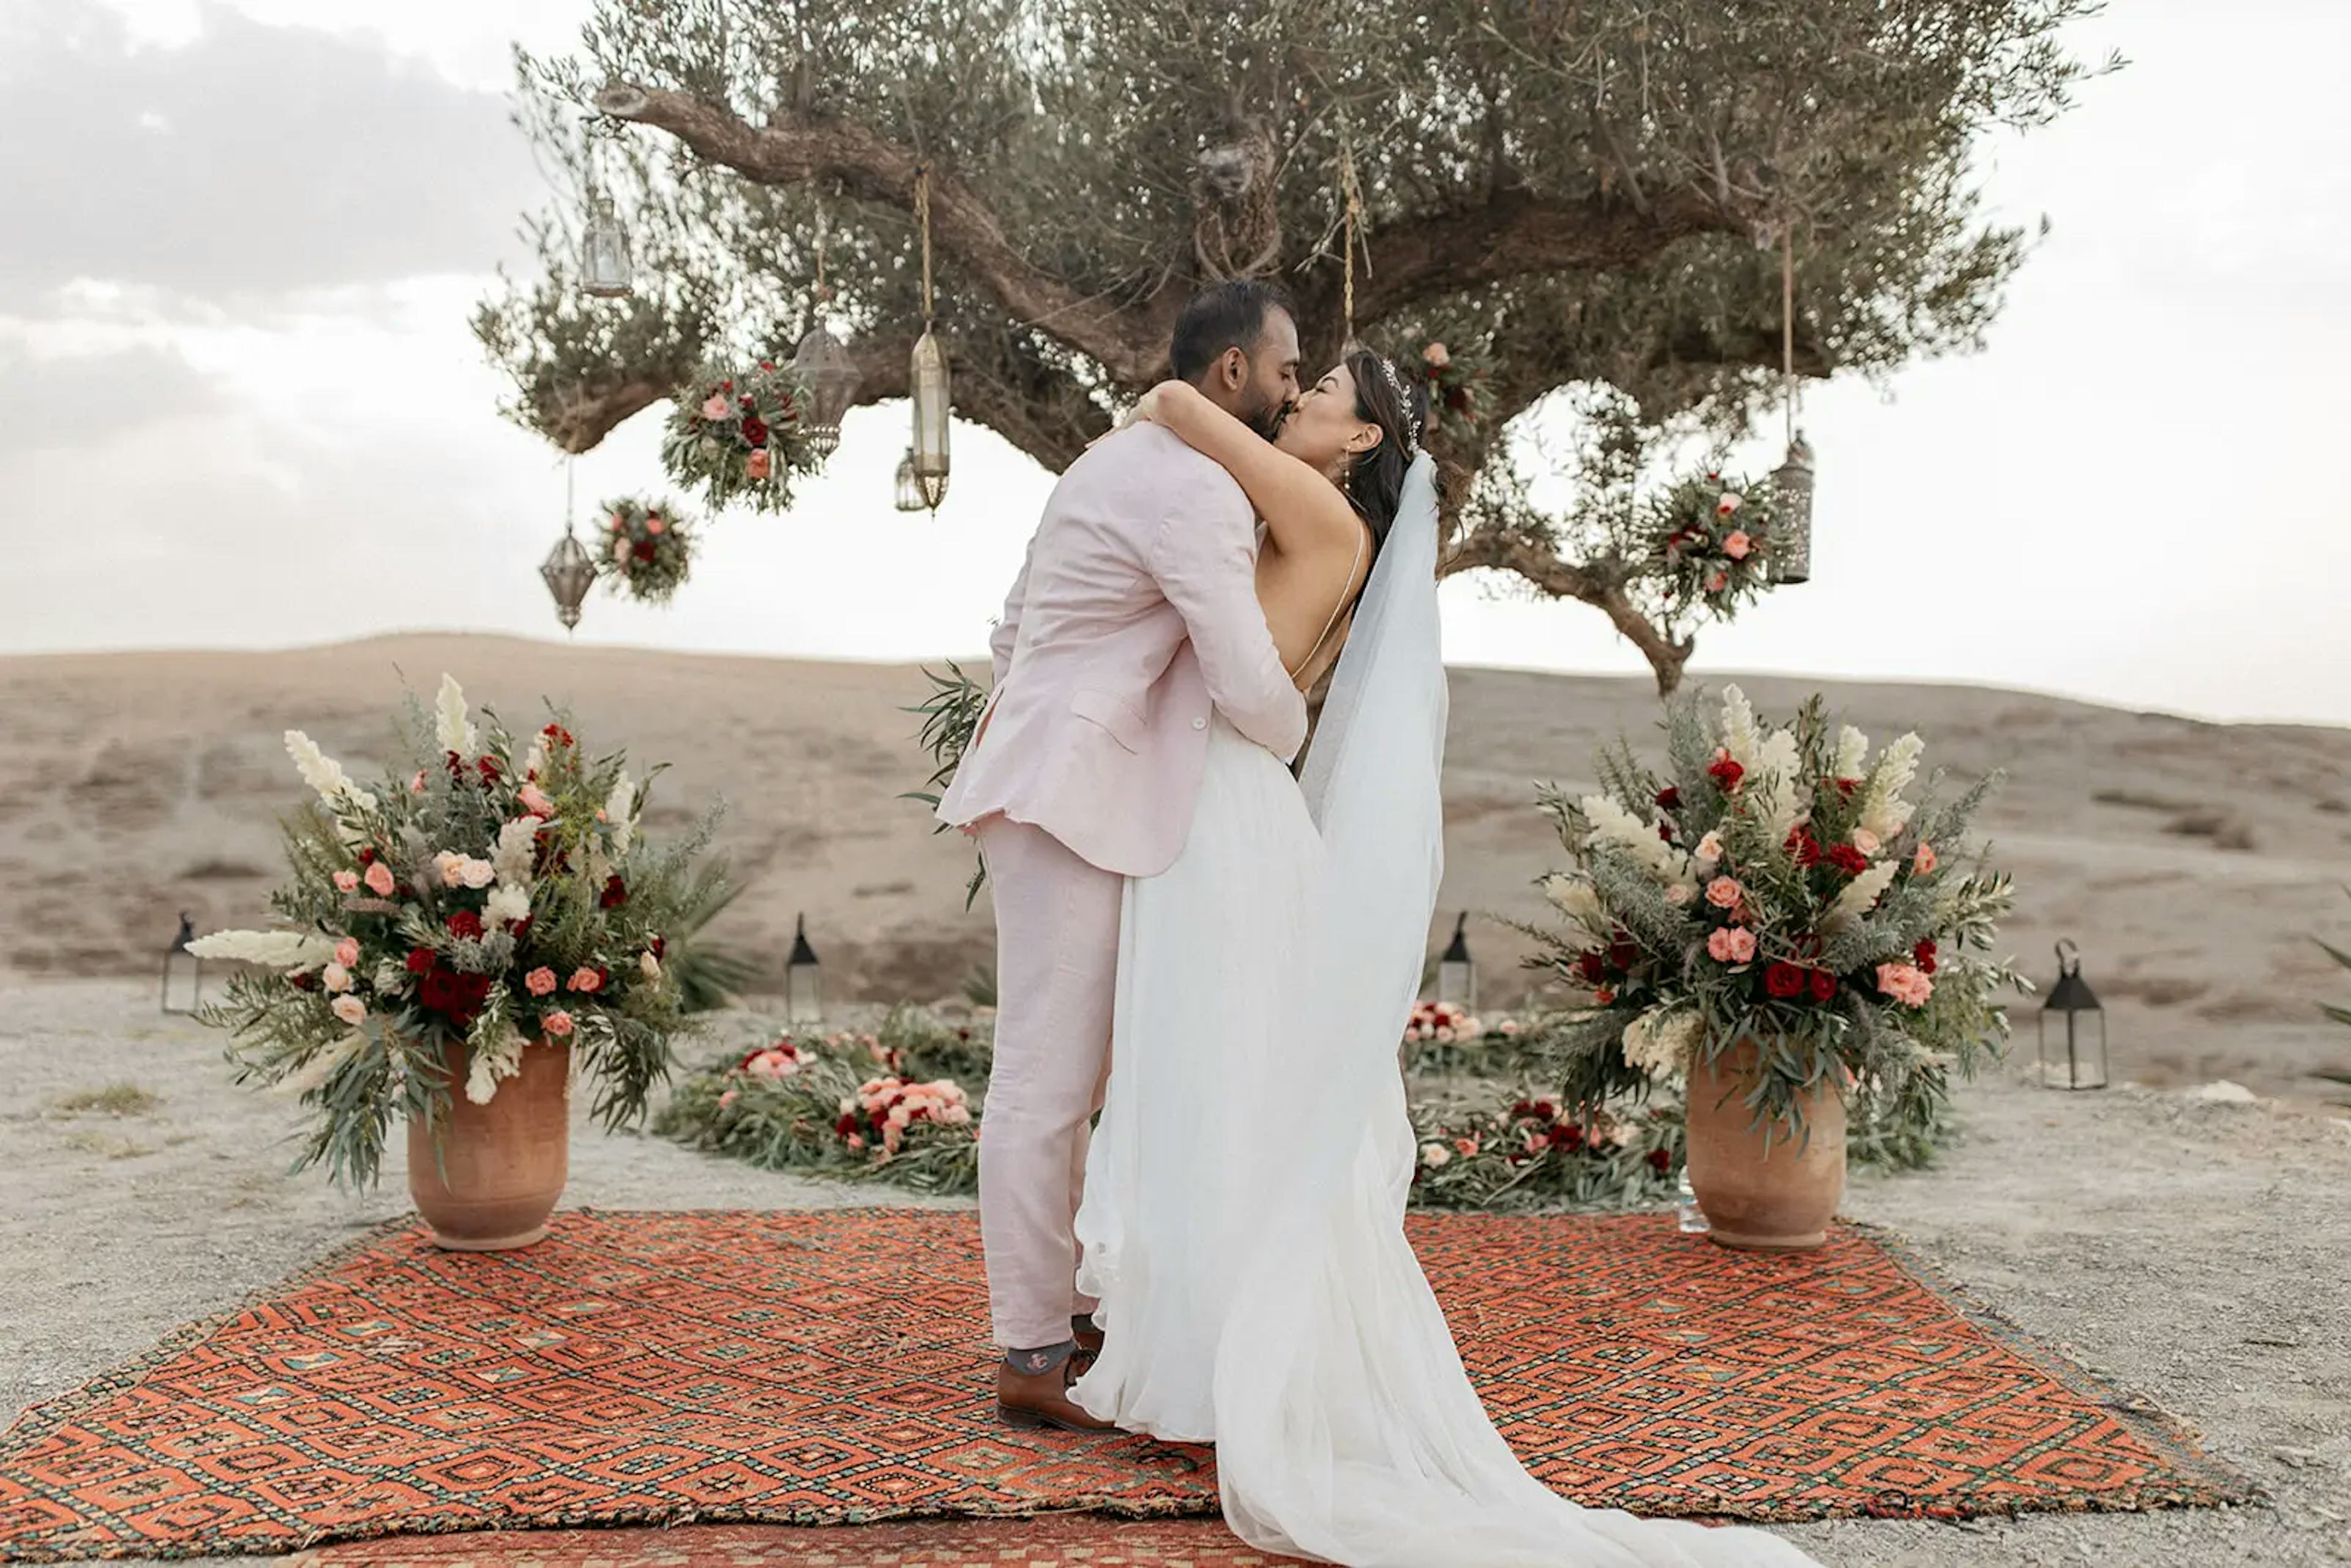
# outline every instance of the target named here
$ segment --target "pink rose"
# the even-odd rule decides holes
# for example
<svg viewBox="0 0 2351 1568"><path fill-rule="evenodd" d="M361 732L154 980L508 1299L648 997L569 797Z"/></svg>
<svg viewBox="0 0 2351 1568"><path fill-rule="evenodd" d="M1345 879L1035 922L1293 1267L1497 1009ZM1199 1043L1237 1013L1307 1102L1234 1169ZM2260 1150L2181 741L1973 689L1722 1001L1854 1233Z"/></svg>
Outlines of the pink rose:
<svg viewBox="0 0 2351 1568"><path fill-rule="evenodd" d="M1917 846L1913 863L1915 874L1923 875L1931 874L1936 869L1938 861L1936 852L1930 844L1921 841Z"/></svg>
<svg viewBox="0 0 2351 1568"><path fill-rule="evenodd" d="M1876 854L1883 845L1877 834L1864 827L1856 827L1850 837L1853 847L1865 856Z"/></svg>
<svg viewBox="0 0 2351 1568"><path fill-rule="evenodd" d="M1472 1137L1464 1136L1455 1140L1455 1149L1464 1157L1475 1157L1479 1151L1479 1142Z"/></svg>
<svg viewBox="0 0 2351 1568"><path fill-rule="evenodd" d="M336 872L333 876L334 884L340 892L348 894L355 893L360 885L360 879L359 873L352 871L346 870Z"/></svg>
<svg viewBox="0 0 2351 1568"><path fill-rule="evenodd" d="M518 792L518 800L528 814L550 821L556 813L553 802L535 782L526 782Z"/></svg>
<svg viewBox="0 0 2351 1568"><path fill-rule="evenodd" d="M1689 883L1676 882L1666 888L1665 895L1668 903L1677 906L1687 905L1691 903L1698 894L1695 886Z"/></svg>
<svg viewBox="0 0 2351 1568"><path fill-rule="evenodd" d="M567 1011L558 1010L546 1015L541 1020L543 1030L549 1036L559 1039L568 1037L573 1032L574 1019Z"/></svg>
<svg viewBox="0 0 2351 1568"><path fill-rule="evenodd" d="M1708 944L1708 954L1719 963L1742 964L1752 961L1756 951L1756 938L1751 931L1742 927L1719 928L1710 934Z"/></svg>
<svg viewBox="0 0 2351 1568"><path fill-rule="evenodd" d="M1933 988L1932 978L1913 965L1888 962L1880 964L1876 971L1880 991L1896 1001L1914 1009L1921 1007L1929 999Z"/></svg>
<svg viewBox="0 0 2351 1568"><path fill-rule="evenodd" d="M748 479L761 482L769 478L771 471L771 463L769 452L763 448L750 452L746 460L746 475Z"/></svg>
<svg viewBox="0 0 2351 1568"><path fill-rule="evenodd" d="M658 516L648 516L645 525L646 530L649 535L658 536L665 531L665 524Z"/></svg>
<svg viewBox="0 0 2351 1568"><path fill-rule="evenodd" d="M1724 550L1732 559L1745 559L1750 552L1753 544L1750 538L1743 529L1730 534L1724 541Z"/></svg>
<svg viewBox="0 0 2351 1568"><path fill-rule="evenodd" d="M583 966L578 969L570 978L569 989L578 992L593 993L601 988L602 978L601 972L596 968Z"/></svg>
<svg viewBox="0 0 2351 1568"><path fill-rule="evenodd" d="M866 1146L866 1142L862 1134L852 1133L845 1138L845 1146L852 1152L862 1152Z"/></svg>
<svg viewBox="0 0 2351 1568"><path fill-rule="evenodd" d="M335 1016L347 1025L355 1029L363 1023L367 1015L364 1002L353 996L346 994L336 997L330 1007Z"/></svg>
<svg viewBox="0 0 2351 1568"><path fill-rule="evenodd" d="M359 960L360 950L360 944L353 938L347 936L339 943L335 950L335 962L347 968L355 967Z"/></svg>
<svg viewBox="0 0 2351 1568"><path fill-rule="evenodd" d="M394 878L388 865L380 861L368 867L364 879L365 885L379 897L387 898L392 895L396 885Z"/></svg>
<svg viewBox="0 0 2351 1568"><path fill-rule="evenodd" d="M526 988L533 995L543 997L552 994L559 987L559 979L552 968L543 966L529 972L525 978Z"/></svg>
<svg viewBox="0 0 2351 1568"><path fill-rule="evenodd" d="M350 975L347 967L340 963L329 963L322 971L320 977L321 986L329 994L338 994L350 990L351 984Z"/></svg>
<svg viewBox="0 0 2351 1568"><path fill-rule="evenodd" d="M419 769L413 776L410 784L410 792L420 794L423 792L425 788L425 776L423 769Z"/></svg>
<svg viewBox="0 0 2351 1568"><path fill-rule="evenodd" d="M1440 371L1448 367L1450 362L1449 350L1447 345L1440 340L1427 344L1424 350L1424 361L1431 369Z"/></svg>
<svg viewBox="0 0 2351 1568"><path fill-rule="evenodd" d="M623 537L613 538L610 558L616 563L626 564L632 555L632 542Z"/></svg>
<svg viewBox="0 0 2351 1568"><path fill-rule="evenodd" d="M1719 593L1724 591L1728 584L1727 574L1718 571L1709 575L1706 580L1705 589L1708 593Z"/></svg>
<svg viewBox="0 0 2351 1568"><path fill-rule="evenodd" d="M1728 910L1738 907L1743 894L1743 889L1736 880L1727 877L1718 877L1708 883L1706 892L1708 902L1716 907Z"/></svg>
<svg viewBox="0 0 2351 1568"><path fill-rule="evenodd" d="M719 1099L718 1103L721 1109L730 1108L738 1099L738 1091L730 1088L723 1092Z"/></svg>
<svg viewBox="0 0 2351 1568"><path fill-rule="evenodd" d="M723 394L713 393L702 406L702 414L705 420L713 422L724 421L731 417L734 408Z"/></svg>
<svg viewBox="0 0 2351 1568"><path fill-rule="evenodd" d="M609 531L614 534L624 534L627 530L627 525L622 514L615 512L609 517Z"/></svg>

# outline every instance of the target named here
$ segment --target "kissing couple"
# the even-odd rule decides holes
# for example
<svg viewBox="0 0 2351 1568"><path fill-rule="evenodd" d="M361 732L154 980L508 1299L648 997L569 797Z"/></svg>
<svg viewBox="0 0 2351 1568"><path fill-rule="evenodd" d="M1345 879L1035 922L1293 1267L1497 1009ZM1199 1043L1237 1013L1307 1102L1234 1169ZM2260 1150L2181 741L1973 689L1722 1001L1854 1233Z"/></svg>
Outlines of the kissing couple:
<svg viewBox="0 0 2351 1568"><path fill-rule="evenodd" d="M1224 1515L1257 1549L1370 1568L1777 1568L1811 1560L1771 1534L1578 1507L1527 1474L1485 1414L1402 1226L1416 1154L1395 1052L1416 997L1442 870L1441 773L1447 707L1437 608L1438 505L1420 380L1361 346L1301 392L1296 322L1276 289L1241 279L1191 299L1174 327L1170 379L1071 465L1053 490L991 642L994 691L938 814L975 835L992 886L998 935L998 1017L980 1143L980 1210L1003 1418L1016 1425L1216 1443ZM1311 746L1304 691L1331 677Z"/></svg>

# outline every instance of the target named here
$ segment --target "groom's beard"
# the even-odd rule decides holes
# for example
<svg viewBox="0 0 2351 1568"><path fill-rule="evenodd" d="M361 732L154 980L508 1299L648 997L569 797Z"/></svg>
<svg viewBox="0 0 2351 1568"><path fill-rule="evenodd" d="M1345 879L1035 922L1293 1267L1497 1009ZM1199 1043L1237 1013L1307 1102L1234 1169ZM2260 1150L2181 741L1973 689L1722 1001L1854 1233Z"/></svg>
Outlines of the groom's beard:
<svg viewBox="0 0 2351 1568"><path fill-rule="evenodd" d="M1270 444L1275 441L1292 411L1292 405L1286 401L1273 403L1249 417L1246 422L1254 432Z"/></svg>

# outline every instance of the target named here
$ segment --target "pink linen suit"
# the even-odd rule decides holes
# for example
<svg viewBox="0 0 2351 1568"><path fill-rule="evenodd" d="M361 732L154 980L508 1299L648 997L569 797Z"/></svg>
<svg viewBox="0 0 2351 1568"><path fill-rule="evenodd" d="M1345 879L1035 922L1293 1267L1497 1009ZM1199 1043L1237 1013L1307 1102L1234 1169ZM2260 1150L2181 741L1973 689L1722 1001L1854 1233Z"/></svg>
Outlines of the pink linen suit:
<svg viewBox="0 0 2351 1568"><path fill-rule="evenodd" d="M1007 1349L1045 1348L1068 1340L1071 1314L1092 1307L1075 1294L1075 1219L1090 1124L1107 1075L1123 878L1164 872L1184 847L1203 769L1212 710L1221 711L1237 730L1287 761L1306 738L1306 705L1284 668L1255 593L1256 538L1252 508L1229 474L1159 426L1142 423L1100 442L1068 468L1050 497L990 644L995 688L978 734L937 810L943 822L975 829L990 878L998 931L998 1015L980 1144L980 1212L995 1333Z"/></svg>

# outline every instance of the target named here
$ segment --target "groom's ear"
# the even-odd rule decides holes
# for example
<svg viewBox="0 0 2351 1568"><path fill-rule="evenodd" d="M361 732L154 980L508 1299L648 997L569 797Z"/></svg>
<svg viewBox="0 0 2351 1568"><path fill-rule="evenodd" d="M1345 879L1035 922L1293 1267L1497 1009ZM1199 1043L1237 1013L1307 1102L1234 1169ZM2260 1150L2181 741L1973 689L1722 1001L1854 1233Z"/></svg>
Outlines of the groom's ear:
<svg viewBox="0 0 2351 1568"><path fill-rule="evenodd" d="M1212 390L1228 394L1237 393L1247 384L1249 371L1247 357L1239 346L1229 347L1219 355L1211 369Z"/></svg>

